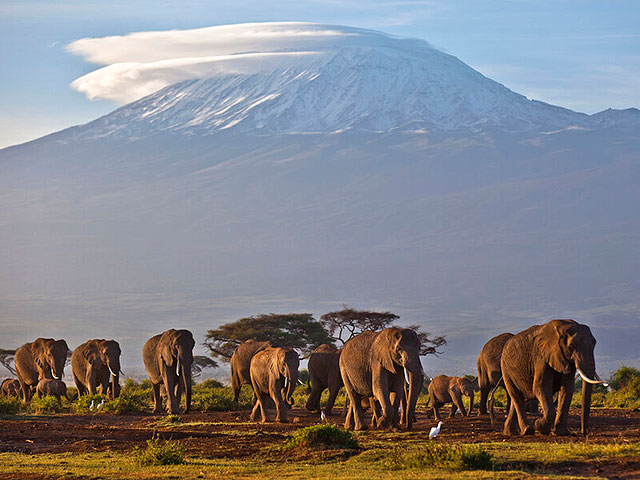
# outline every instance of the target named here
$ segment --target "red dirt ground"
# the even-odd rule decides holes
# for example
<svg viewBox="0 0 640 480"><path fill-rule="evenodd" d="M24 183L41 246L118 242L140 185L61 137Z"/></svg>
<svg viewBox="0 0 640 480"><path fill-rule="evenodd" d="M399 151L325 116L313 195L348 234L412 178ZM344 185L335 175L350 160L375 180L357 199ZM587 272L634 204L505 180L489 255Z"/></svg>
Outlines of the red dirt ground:
<svg viewBox="0 0 640 480"><path fill-rule="evenodd" d="M157 432L163 439L180 439L185 445L189 454L213 458L217 457L236 458L254 455L264 447L282 444L289 433L302 426L320 422L319 416L296 407L290 414L291 423L285 424L270 423L258 424L249 421L249 411L198 413L180 415L181 422L173 426L159 426L158 422L163 416L145 414L116 416L104 414L86 415L71 415L67 414L17 417L0 420L0 450L29 453L112 451L126 451L136 446L141 446ZM593 409L591 416L591 432L588 439L592 442L605 443L625 440L640 442L640 412L625 410ZM507 442L511 439L502 435L501 428L504 416L498 414L496 426L491 426L488 417L445 418L439 442ZM640 458L621 458L612 463L592 461L555 468L553 472L577 475L595 475L613 478L640 478ZM535 435L512 438L519 442L573 442L584 441L582 436L561 437ZM419 412L418 420L409 438L418 438L426 433L435 423L433 419L427 419L423 412ZM570 427L573 431L579 431L579 411L571 410ZM393 442L393 437L383 436L375 431L368 431L367 436ZM342 424L342 417L332 416L329 421ZM194 422L207 422L202 425L183 425Z"/></svg>

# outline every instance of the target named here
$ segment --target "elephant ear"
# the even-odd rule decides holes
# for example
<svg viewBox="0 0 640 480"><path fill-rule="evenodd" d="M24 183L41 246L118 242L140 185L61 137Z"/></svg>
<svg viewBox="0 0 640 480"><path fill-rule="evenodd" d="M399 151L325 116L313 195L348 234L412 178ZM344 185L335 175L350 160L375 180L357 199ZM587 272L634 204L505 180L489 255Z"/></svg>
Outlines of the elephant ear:
<svg viewBox="0 0 640 480"><path fill-rule="evenodd" d="M461 394L461 391L460 378L457 378L453 380L455 381L450 382L449 387L449 392L452 396L453 397L457 396Z"/></svg>
<svg viewBox="0 0 640 480"><path fill-rule="evenodd" d="M285 360L285 351L281 348L276 348L273 353L274 353L271 357L270 361L269 368L271 374L275 378L279 378L281 375L280 367L282 366Z"/></svg>
<svg viewBox="0 0 640 480"><path fill-rule="evenodd" d="M568 339L567 325L558 320L552 320L540 328L536 336L535 344L541 356L549 366L559 373L566 374L571 373L571 365L565 356L563 350L563 345L565 345Z"/></svg>
<svg viewBox="0 0 640 480"><path fill-rule="evenodd" d="M32 343L31 347L32 357L37 367L42 370L46 367L47 364L45 356L46 356L46 349L47 347L45 338L38 338Z"/></svg>
<svg viewBox="0 0 640 480"><path fill-rule="evenodd" d="M160 357L168 367L174 364L174 351L173 338L170 336L164 336L164 334L159 343Z"/></svg>
<svg viewBox="0 0 640 480"><path fill-rule="evenodd" d="M402 333L399 329L389 328L379 333L374 343L380 362L384 368L394 374L396 373L395 361L393 360L398 342L402 339Z"/></svg>

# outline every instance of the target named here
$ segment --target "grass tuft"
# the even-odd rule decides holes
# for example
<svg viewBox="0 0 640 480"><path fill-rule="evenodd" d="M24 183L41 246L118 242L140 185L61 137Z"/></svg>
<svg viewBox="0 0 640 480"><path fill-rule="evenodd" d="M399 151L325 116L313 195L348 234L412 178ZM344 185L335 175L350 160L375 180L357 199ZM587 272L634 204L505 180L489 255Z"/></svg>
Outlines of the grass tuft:
<svg viewBox="0 0 640 480"><path fill-rule="evenodd" d="M454 445L438 443L430 443L421 448L408 450L404 447L396 447L391 454L381 460L384 467L390 470L399 470L432 467L456 470L491 470L494 464L492 455L480 446L474 445Z"/></svg>
<svg viewBox="0 0 640 480"><path fill-rule="evenodd" d="M0 414L10 415L15 414L21 409L21 401L13 397L8 397L0 396Z"/></svg>
<svg viewBox="0 0 640 480"><path fill-rule="evenodd" d="M287 442L287 447L321 448L325 448L355 449L360 448L358 442L350 431L333 424L320 424L302 428L295 432L294 434Z"/></svg>
<svg viewBox="0 0 640 480"><path fill-rule="evenodd" d="M176 441L161 441L157 436L147 441L147 446L145 450L138 447L134 449L135 460L138 465L143 466L178 465L186 463L185 456L185 446Z"/></svg>

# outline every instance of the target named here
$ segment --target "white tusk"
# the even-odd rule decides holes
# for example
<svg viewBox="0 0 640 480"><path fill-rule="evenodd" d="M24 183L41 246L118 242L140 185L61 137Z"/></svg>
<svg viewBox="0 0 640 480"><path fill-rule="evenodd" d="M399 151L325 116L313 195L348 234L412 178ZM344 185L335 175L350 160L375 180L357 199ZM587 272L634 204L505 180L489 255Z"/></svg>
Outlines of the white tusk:
<svg viewBox="0 0 640 480"><path fill-rule="evenodd" d="M405 379L407 384L410 384L408 372L405 366L404 368L404 373Z"/></svg>
<svg viewBox="0 0 640 480"><path fill-rule="evenodd" d="M284 389L287 389L288 383L288 377L285 376L284 379Z"/></svg>
<svg viewBox="0 0 640 480"><path fill-rule="evenodd" d="M595 380L588 378L578 367L577 371L581 378L586 382L592 384L601 384L606 387L608 387L608 383L603 381L599 379L598 375L596 373L596 377L599 380Z"/></svg>
<svg viewBox="0 0 640 480"><path fill-rule="evenodd" d="M595 374L596 380L601 381L603 386L609 388L609 383L607 382L602 381L598 374L596 372Z"/></svg>
<svg viewBox="0 0 640 480"><path fill-rule="evenodd" d="M176 367L176 374L179 375L180 375L180 362L178 357Z"/></svg>
<svg viewBox="0 0 640 480"><path fill-rule="evenodd" d="M299 378L298 381L299 385L303 386L305 385Z"/></svg>
<svg viewBox="0 0 640 480"><path fill-rule="evenodd" d="M61 380L59 379L61 378L52 373L53 378L57 380Z"/></svg>
<svg viewBox="0 0 640 480"><path fill-rule="evenodd" d="M108 366L108 368L112 376L115 377L117 376L112 370L110 366Z"/></svg>

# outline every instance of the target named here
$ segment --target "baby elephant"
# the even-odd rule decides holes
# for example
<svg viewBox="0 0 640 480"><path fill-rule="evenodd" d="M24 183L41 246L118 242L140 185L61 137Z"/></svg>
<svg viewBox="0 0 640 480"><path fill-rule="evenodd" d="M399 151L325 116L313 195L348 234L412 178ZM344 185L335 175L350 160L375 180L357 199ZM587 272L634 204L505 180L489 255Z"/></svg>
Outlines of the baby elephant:
<svg viewBox="0 0 640 480"><path fill-rule="evenodd" d="M5 396L10 397L10 396L18 398L21 398L21 389L19 381L16 379L5 379L2 383L0 387L0 393Z"/></svg>
<svg viewBox="0 0 640 480"><path fill-rule="evenodd" d="M429 385L428 390L430 399L434 412L436 420L440 420L439 410L445 403L453 403L450 416L453 417L459 408L463 416L468 416L473 408L474 394L473 384L469 379L462 377L450 377L445 375L441 375L434 378ZM467 395L470 399L470 405L469 412L466 411L462 399L462 395Z"/></svg>
<svg viewBox="0 0 640 480"><path fill-rule="evenodd" d="M61 396L67 397L67 389L66 385L62 380L54 379L43 379L38 382L36 389L36 393L38 394L38 397L42 397L44 395L48 395L55 396L59 401Z"/></svg>

